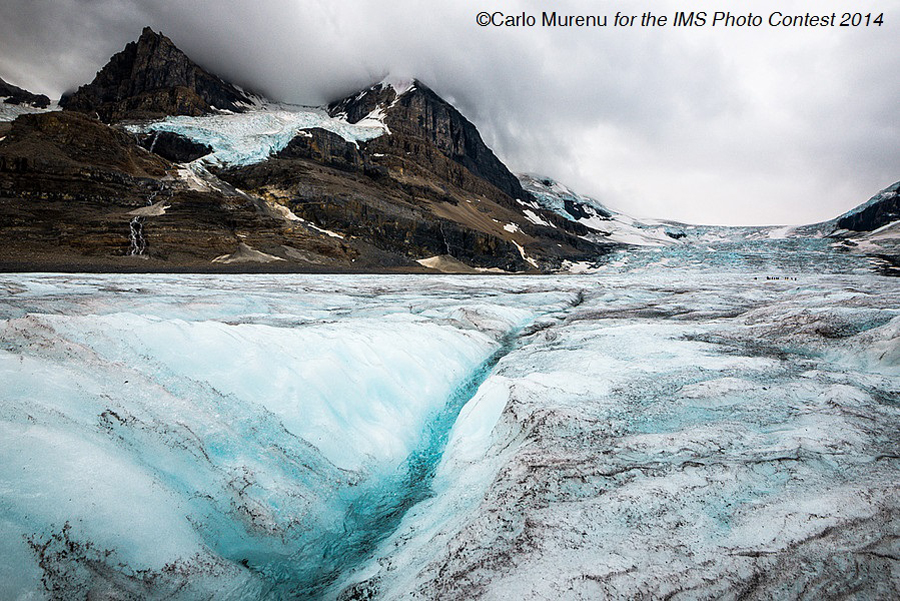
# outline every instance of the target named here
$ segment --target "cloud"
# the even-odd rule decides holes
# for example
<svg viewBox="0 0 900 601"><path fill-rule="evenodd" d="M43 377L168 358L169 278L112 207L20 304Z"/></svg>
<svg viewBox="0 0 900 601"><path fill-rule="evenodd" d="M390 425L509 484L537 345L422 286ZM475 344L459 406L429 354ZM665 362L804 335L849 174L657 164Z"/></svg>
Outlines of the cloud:
<svg viewBox="0 0 900 601"><path fill-rule="evenodd" d="M830 218L857 204L900 177L897 106L900 95L900 38L897 34L900 11L897 0L811 3L794 0L707 0L631 2L499 0L474 2L267 0L195 0L187 4L170 0L6 0L0 12L0 76L15 84L53 96L92 79L95 72L146 25L162 31L200 64L232 81L280 100L316 105L355 91L391 73L421 78L476 123L488 143L513 170L541 172L631 213L705 223L800 223ZM863 12L887 11L883 27L798 29L648 28L563 29L477 27L474 16L480 9L540 15L543 10L572 14L613 14L617 11L673 15L675 10L729 10L735 14Z"/></svg>

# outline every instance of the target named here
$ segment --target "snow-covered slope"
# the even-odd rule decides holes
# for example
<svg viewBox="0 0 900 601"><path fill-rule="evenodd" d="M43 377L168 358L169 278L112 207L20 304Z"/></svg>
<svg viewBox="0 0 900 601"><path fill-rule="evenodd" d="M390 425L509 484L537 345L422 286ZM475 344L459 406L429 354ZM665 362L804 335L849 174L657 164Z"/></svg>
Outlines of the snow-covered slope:
<svg viewBox="0 0 900 601"><path fill-rule="evenodd" d="M692 244L707 245L721 243L735 243L743 241L783 239L791 236L795 228L788 226L717 226L688 224L669 220L647 219L637 219L609 208L596 199L576 193L561 183L547 177L531 174L521 174L519 178L524 189L534 196L539 207L549 210L565 218L578 223L592 230L591 239L633 246L652 247L668 247ZM531 206L531 202L521 204Z"/></svg>
<svg viewBox="0 0 900 601"><path fill-rule="evenodd" d="M518 176L523 188L537 199L537 206L552 211L565 218L581 224L592 230L591 237L598 240L641 246L666 246L676 244L682 236L680 228L675 224L653 221L640 221L610 209L595 199L577 194L564 185L552 179L532 174L522 174Z"/></svg>

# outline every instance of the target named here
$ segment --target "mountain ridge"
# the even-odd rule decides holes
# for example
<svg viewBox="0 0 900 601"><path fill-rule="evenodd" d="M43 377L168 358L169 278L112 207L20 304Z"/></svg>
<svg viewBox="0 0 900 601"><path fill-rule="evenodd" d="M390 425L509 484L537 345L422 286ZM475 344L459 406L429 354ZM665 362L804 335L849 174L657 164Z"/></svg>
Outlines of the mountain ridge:
<svg viewBox="0 0 900 601"><path fill-rule="evenodd" d="M50 100L46 95L40 94L35 94L11 84L0 78L0 96L5 104L24 104L36 108L47 108L50 104Z"/></svg>
<svg viewBox="0 0 900 601"><path fill-rule="evenodd" d="M75 92L60 99L60 106L65 109L98 114L103 121L108 122L131 118L142 118L172 115L201 115L216 109L239 112L254 103L254 95L246 93L229 83L203 69L188 57L166 36L145 27L137 40L129 43L98 72L93 81L78 88Z"/></svg>
<svg viewBox="0 0 900 601"><path fill-rule="evenodd" d="M145 27L139 38L111 57L95 78L61 101L62 113L39 113L0 126L0 231L16 245L0 249L0 268L39 268L94 265L100 270L235 270L234 264L266 271L368 271L385 269L532 272L556 271L572 264L598 264L610 251L637 246L670 246L805 236L842 238L847 249L876 229L880 246L894 234L879 231L898 217L897 187L821 226L720 228L632 218L543 176L515 176L484 142L475 125L420 80L385 80L318 108L271 103L202 69L163 35ZM134 167L146 158L156 161L155 171L134 179ZM48 251L54 232L64 230L69 242ZM40 259L17 259L18 250L32 248L22 254ZM866 241L866 252L883 252ZM131 157L127 164L112 157Z"/></svg>
<svg viewBox="0 0 900 601"><path fill-rule="evenodd" d="M611 246L586 240L583 226L536 208L544 216L535 222L522 213L522 198L532 201L512 174L484 143L474 125L421 82L372 101L364 89L344 107L359 118L332 117L333 110L276 105L244 92L198 67L166 37L145 28L140 38L112 57L93 80L62 101L62 113L44 113L15 121L0 145L0 201L9 239L17 240L16 249L0 249L2 265L45 266L50 255L54 269L95 263L99 269L196 270L234 270L237 258L260 270L428 271L428 265L465 270L542 271L559 267L566 260L593 260ZM157 157L159 170L138 182L110 160L109 155ZM250 159L222 163L221 143L243 148ZM64 244L47 245L59 220L66 221ZM117 133L106 144L78 143L104 136L105 127ZM231 105L201 94L212 89L230 95ZM272 138L272 126L282 132Z"/></svg>

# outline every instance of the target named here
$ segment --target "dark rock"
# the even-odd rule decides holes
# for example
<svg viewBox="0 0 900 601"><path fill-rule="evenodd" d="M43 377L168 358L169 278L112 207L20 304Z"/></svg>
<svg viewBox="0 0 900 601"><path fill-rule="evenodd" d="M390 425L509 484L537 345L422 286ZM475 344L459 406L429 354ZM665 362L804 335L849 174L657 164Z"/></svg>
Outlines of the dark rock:
<svg viewBox="0 0 900 601"><path fill-rule="evenodd" d="M191 60L166 37L146 27L137 41L127 44L124 50L113 56L91 83L80 87L76 92L61 99L60 106L69 110L98 114L103 121L110 122L126 119L149 118L171 115L199 115L210 112L214 108L239 112L244 110L242 104L251 102L250 98L231 84L207 72Z"/></svg>
<svg viewBox="0 0 900 601"><path fill-rule="evenodd" d="M564 199L564 206L567 213L577 220L595 217L599 217L603 219L611 219L611 214L596 207L580 203L570 199Z"/></svg>
<svg viewBox="0 0 900 601"><path fill-rule="evenodd" d="M210 146L198 143L176 133L164 131L141 133L137 138L140 146L170 161L178 163L187 163L210 154L213 150Z"/></svg>
<svg viewBox="0 0 900 601"><path fill-rule="evenodd" d="M168 163L141 150L129 134L107 126L97 120L81 114L61 111L22 115L12 122L10 130L0 145L0 172L53 174L62 176L85 175L97 180L131 182L130 178L158 177L164 175ZM40 186L48 183L34 176L28 186ZM67 189L60 189L59 193L68 193Z"/></svg>
<svg viewBox="0 0 900 601"><path fill-rule="evenodd" d="M309 128L301 131L296 137L291 140L285 148L276 154L274 158L289 159L309 159L328 166L347 171L361 171L367 162L357 145L330 131L320 128Z"/></svg>
<svg viewBox="0 0 900 601"><path fill-rule="evenodd" d="M38 108L47 108L50 103L50 99L45 95L40 95L34 94L23 89L12 85L0 78L0 97L5 97L4 103L21 105L23 104Z"/></svg>
<svg viewBox="0 0 900 601"><path fill-rule="evenodd" d="M392 86L385 84L376 85L364 92L329 105L329 113L333 115L345 114L351 123L361 120L377 108L382 108L384 122L390 128L392 138L427 141L448 158L462 165L473 174L489 183L511 198L527 199L531 197L522 188L518 180L485 144L475 126L462 115L458 110L420 82L414 81L410 89L398 97Z"/></svg>
<svg viewBox="0 0 900 601"><path fill-rule="evenodd" d="M880 198L869 206L838 218L837 223L838 228L860 232L865 231L873 231L889 223L900 220L900 181L879 193Z"/></svg>
<svg viewBox="0 0 900 601"><path fill-rule="evenodd" d="M396 99L397 95L393 87L387 84L382 83L353 95L329 104L328 109L329 114L333 116L343 115L349 123L356 123L365 118L379 107L387 107Z"/></svg>
<svg viewBox="0 0 900 601"><path fill-rule="evenodd" d="M358 254L341 242L271 214L258 200L235 192L189 190L172 176L174 165L138 146L133 136L80 113L63 111L20 116L0 143L0 270L131 271L218 271L340 269L350 265ZM285 259L262 267L257 264L226 265L210 263L214 258L234 252L242 244ZM141 256L133 257L136 246ZM135 245L134 234L141 236Z"/></svg>

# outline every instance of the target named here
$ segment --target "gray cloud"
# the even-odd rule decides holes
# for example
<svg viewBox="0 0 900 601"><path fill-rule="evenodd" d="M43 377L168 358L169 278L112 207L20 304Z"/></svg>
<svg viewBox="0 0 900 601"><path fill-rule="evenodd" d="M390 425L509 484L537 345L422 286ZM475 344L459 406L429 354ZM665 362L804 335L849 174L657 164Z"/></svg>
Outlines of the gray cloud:
<svg viewBox="0 0 900 601"><path fill-rule="evenodd" d="M390 73L421 78L474 121L489 144L513 170L545 173L624 211L640 215L710 223L803 223L830 218L857 204L900 177L897 106L900 96L899 0L807 3L796 0L708 0L632 2L498 0L483 3L404 0L394 2L294 0L197 0L187 3L170 0L6 0L0 10L0 75L12 83L53 96L92 79L95 72L147 24L167 35L194 59L217 74L276 99L316 105L364 87ZM676 10L730 10L735 13L886 11L882 28L795 30L673 29L615 29L573 30L480 28L473 22L477 10L538 13L542 10L589 14L645 11L671 15Z"/></svg>

